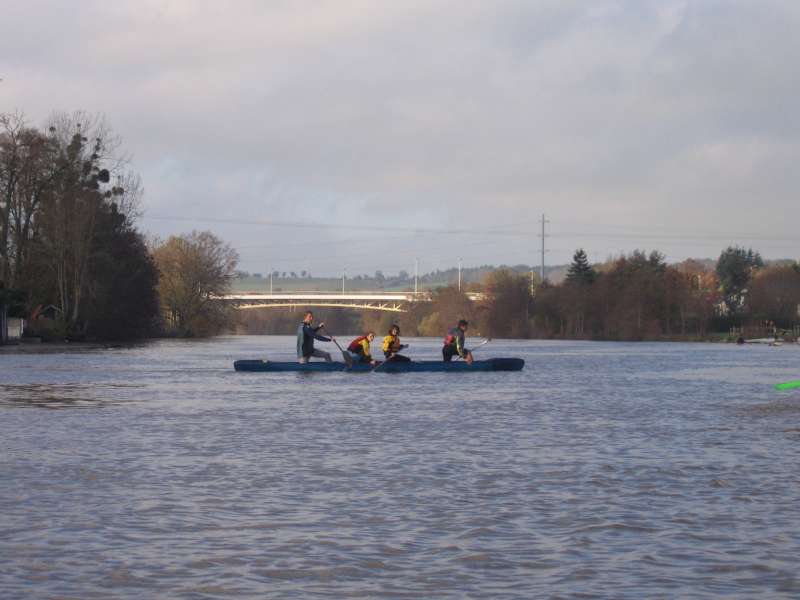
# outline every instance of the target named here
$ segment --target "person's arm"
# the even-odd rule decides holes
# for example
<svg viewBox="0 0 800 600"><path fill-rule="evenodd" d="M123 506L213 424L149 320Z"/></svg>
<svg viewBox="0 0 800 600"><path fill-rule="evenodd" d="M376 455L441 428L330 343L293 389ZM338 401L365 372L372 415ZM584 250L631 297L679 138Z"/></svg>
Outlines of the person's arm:
<svg viewBox="0 0 800 600"><path fill-rule="evenodd" d="M465 358L464 347L464 337L463 332L456 337L456 349L458 354L461 358Z"/></svg>
<svg viewBox="0 0 800 600"><path fill-rule="evenodd" d="M324 323L321 323L318 327L313 327L307 326L309 333L309 335L313 336L315 340L326 342L330 342L331 338L323 336L317 332L324 327Z"/></svg>

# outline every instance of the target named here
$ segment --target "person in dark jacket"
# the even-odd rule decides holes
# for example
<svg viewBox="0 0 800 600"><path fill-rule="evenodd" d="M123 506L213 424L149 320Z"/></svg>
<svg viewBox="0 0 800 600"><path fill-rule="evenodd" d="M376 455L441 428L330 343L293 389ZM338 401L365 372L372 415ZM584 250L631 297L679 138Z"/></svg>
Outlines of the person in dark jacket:
<svg viewBox="0 0 800 600"><path fill-rule="evenodd" d="M443 351L443 361L450 362L454 356L458 356L471 365L473 361L473 357L471 351L465 347L465 333L468 327L468 322L462 318L455 328L451 329L444 341Z"/></svg>
<svg viewBox="0 0 800 600"><path fill-rule="evenodd" d="M331 355L327 352L320 350L314 348L314 340L329 342L335 338L320 335L318 331L324 327L324 322L315 327L313 325L313 312L309 311L305 313L303 321L299 326L297 330L297 352L298 362L302 364L307 363L311 357L323 358L327 363L332 361Z"/></svg>

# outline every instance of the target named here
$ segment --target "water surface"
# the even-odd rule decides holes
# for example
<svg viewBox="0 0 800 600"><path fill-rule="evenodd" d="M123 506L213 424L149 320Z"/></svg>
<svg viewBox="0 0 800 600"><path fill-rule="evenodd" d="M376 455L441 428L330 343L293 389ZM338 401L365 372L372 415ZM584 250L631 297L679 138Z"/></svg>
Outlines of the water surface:
<svg viewBox="0 0 800 600"><path fill-rule="evenodd" d="M294 341L285 337L230 337L198 342L164 341L132 348L0 354L0 598L401 598L666 597L800 597L797 569L800 539L800 392L775 392L771 384L800 377L800 347L495 341L479 350L483 356L520 356L528 362L522 373L236 374L230 365L237 358L291 359ZM437 340L410 340L417 358L435 358L440 346Z"/></svg>

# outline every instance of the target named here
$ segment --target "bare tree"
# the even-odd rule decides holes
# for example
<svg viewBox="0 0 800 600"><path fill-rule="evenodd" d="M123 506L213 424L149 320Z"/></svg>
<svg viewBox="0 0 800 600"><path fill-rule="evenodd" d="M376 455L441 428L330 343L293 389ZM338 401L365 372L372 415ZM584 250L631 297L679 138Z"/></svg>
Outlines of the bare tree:
<svg viewBox="0 0 800 600"><path fill-rule="evenodd" d="M154 256L160 273L159 294L166 323L180 335L202 335L215 332L227 324L228 316L216 297L229 292L231 280L235 277L238 255L233 248L209 232L205 231L172 237L155 249Z"/></svg>

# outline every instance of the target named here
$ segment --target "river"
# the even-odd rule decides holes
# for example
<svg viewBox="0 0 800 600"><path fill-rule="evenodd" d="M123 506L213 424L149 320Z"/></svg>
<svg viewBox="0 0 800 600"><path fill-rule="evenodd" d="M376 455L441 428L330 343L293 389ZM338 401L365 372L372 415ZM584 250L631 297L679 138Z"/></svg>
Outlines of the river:
<svg viewBox="0 0 800 600"><path fill-rule="evenodd" d="M292 359L293 338L244 336L197 341L159 341L130 348L0 352L0 595L1 599L186 598L713 598L800 598L800 392L776 392L773 383L800 378L800 348L709 344L494 341L477 351L483 356L519 356L527 361L523 372L460 374L235 373L231 362L238 358ZM436 340L410 339L412 356L435 358L441 343Z"/></svg>

